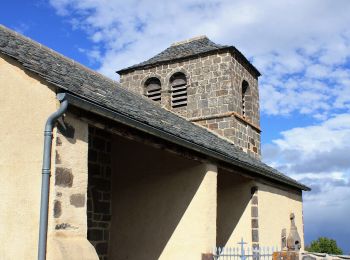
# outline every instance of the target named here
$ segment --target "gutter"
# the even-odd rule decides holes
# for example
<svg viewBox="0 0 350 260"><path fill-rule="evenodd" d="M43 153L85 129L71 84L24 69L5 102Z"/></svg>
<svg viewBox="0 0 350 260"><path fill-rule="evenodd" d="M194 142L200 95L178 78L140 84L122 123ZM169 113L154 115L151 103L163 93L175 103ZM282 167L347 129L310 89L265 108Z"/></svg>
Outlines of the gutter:
<svg viewBox="0 0 350 260"><path fill-rule="evenodd" d="M308 187L281 175L275 176L270 173L266 170L249 164L232 157L226 155L220 152L216 151L182 138L173 134L154 127L145 123L136 120L117 111L107 108L89 100L76 96L76 95L67 93L67 99L69 103L84 110L100 115L139 130L161 138L163 139L187 148L209 156L216 159L239 167L246 170L268 178L291 186L306 191L312 190Z"/></svg>
<svg viewBox="0 0 350 260"><path fill-rule="evenodd" d="M68 104L65 93L59 93L56 97L59 101L61 103L59 109L48 117L45 125L44 136L44 149L43 156L42 175L41 198L40 215L39 232L38 255L38 260L46 260L47 237L48 215L48 211L49 189L50 185L51 163L51 154L53 133L52 133L55 123L59 117L61 117L65 112L67 110Z"/></svg>

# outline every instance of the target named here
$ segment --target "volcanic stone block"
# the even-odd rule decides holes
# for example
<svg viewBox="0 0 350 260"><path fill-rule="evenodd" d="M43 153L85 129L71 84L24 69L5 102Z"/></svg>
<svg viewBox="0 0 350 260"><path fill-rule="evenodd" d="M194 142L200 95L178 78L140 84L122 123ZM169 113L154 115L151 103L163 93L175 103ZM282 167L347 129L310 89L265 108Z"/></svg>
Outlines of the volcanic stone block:
<svg viewBox="0 0 350 260"><path fill-rule="evenodd" d="M74 194L70 196L70 204L76 207L84 207L85 203L85 195L83 194Z"/></svg>
<svg viewBox="0 0 350 260"><path fill-rule="evenodd" d="M72 187L73 183L73 177L72 170L68 168L60 167L56 167L55 184L55 185L63 187Z"/></svg>
<svg viewBox="0 0 350 260"><path fill-rule="evenodd" d="M54 218L57 218L61 216L62 212L61 202L56 200L55 199L54 206L54 210L53 208L54 214Z"/></svg>

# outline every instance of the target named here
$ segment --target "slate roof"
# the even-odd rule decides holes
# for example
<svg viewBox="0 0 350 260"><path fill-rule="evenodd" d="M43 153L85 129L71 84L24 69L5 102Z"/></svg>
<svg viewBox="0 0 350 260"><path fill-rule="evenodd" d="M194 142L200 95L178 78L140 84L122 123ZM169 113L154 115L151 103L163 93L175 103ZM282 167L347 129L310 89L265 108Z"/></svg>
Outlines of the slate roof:
<svg viewBox="0 0 350 260"><path fill-rule="evenodd" d="M237 54L243 62L247 64L252 70L256 75L257 77L261 75L259 71L244 57L244 55L233 46L217 44L208 39L205 35L200 37L194 38L187 41L182 42L172 45L160 53L149 59L145 61L123 69L116 72L119 74L124 74L131 71L138 69L144 69L149 68L163 64L169 62L179 61L185 59L196 57L203 55L220 51L226 51Z"/></svg>
<svg viewBox="0 0 350 260"><path fill-rule="evenodd" d="M0 25L0 52L15 59L27 69L35 73L50 83L91 105L102 111L109 111L107 115L115 120L121 116L138 123L149 133L163 133L172 140L179 140L183 143L210 157L215 154L215 160L222 160L229 163L233 166L237 166L247 170L256 176L274 181L303 190L310 190L308 187L283 174L258 160L251 157L239 149L233 144L219 137L202 127L196 125L160 107L144 97L128 91L120 87L119 83L115 82L48 48Z"/></svg>

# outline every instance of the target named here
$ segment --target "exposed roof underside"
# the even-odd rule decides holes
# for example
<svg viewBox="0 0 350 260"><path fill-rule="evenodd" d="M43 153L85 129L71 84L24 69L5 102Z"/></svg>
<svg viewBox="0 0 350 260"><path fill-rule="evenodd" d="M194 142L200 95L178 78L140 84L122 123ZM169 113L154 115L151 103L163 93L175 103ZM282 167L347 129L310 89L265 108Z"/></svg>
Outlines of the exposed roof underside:
<svg viewBox="0 0 350 260"><path fill-rule="evenodd" d="M165 135L172 137L172 140L180 140L189 146L196 147L196 150L210 157L214 154L218 155L215 159L224 160L233 166L240 167L250 172L256 176L278 182L298 189L309 190L309 188L302 184L270 167L260 161L249 156L238 148L233 144L219 137L207 130L190 122L183 118L161 108L144 97L138 95L121 88L118 83L107 78L98 73L91 70L51 50L0 25L0 53L4 54L13 58L19 62L27 69L37 74L45 80L61 89L69 92L86 103L90 103L107 111L116 121L119 115L138 123L146 129L155 129L154 133L165 133Z"/></svg>
<svg viewBox="0 0 350 260"><path fill-rule="evenodd" d="M140 63L117 71L120 74L124 74L130 71L138 69L143 69L152 67L169 62L182 60L203 55L220 51L225 51L237 54L243 62L249 66L257 77L261 75L259 71L245 58L243 54L239 52L236 48L232 46L224 45L217 44L213 42L206 37L199 37L190 41L172 45L160 53L146 61Z"/></svg>

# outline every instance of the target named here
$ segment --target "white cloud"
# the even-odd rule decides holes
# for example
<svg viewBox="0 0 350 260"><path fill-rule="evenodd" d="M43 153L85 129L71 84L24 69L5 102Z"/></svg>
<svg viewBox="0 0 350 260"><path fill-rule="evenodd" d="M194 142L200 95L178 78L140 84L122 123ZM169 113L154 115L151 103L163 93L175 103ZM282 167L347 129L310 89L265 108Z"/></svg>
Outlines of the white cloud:
<svg viewBox="0 0 350 260"><path fill-rule="evenodd" d="M115 78L115 70L120 69L147 59L169 46L172 42L198 35L205 34L217 42L236 46L246 54L263 73L261 80L261 102L262 112L273 115L286 114L298 111L304 114L315 114L315 118L325 118L335 109L349 109L350 91L350 77L348 73L339 78L336 74L344 70L350 58L350 17L347 13L350 9L350 2L346 0L332 1L304 0L290 0L286 1L264 0L237 1L227 0L189 0L169 1L143 0L139 1L103 0L51 0L59 15L65 15L75 27L85 30L93 43L104 47L98 58L101 64L100 72ZM322 84L319 79L326 79Z"/></svg>
<svg viewBox="0 0 350 260"><path fill-rule="evenodd" d="M281 138L272 141L272 144L267 145L264 149L265 160L273 162L277 166L275 161L280 161L280 168L284 165L289 164L286 171L292 174L311 172L327 172L337 169L333 167L341 168L343 170L350 169L350 162L347 151L350 151L350 114L339 114L317 125L290 129L281 133Z"/></svg>

